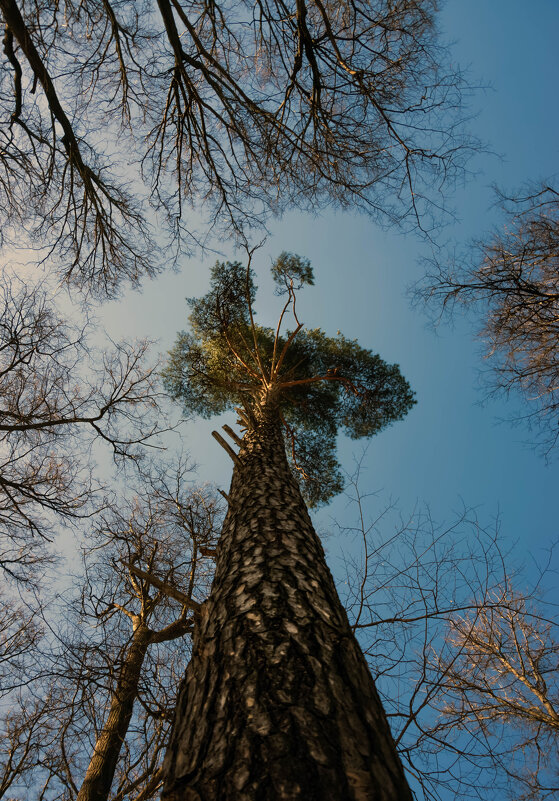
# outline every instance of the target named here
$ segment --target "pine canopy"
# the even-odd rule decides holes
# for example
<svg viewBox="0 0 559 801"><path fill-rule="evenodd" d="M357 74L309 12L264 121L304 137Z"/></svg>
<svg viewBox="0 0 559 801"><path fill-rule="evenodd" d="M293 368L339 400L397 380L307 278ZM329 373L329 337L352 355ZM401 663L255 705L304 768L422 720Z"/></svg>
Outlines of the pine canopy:
<svg viewBox="0 0 559 801"><path fill-rule="evenodd" d="M354 439L369 438L394 421L402 419L415 402L412 390L396 365L388 365L379 356L339 333L331 338L319 329L304 329L297 316L296 293L304 285L313 285L314 279L309 261L283 252L271 267L277 294L286 297L276 328L260 326L254 320L255 287L253 270L237 262L216 263L212 270L210 291L200 299L188 299L190 331L179 334L164 372L164 384L174 399L182 401L186 413L209 417L236 408L247 426L263 405L273 402L277 407L283 430L287 452L308 504L314 506L327 501L344 487L336 453L336 437L339 430ZM295 328L281 332L288 316L295 320Z"/></svg>

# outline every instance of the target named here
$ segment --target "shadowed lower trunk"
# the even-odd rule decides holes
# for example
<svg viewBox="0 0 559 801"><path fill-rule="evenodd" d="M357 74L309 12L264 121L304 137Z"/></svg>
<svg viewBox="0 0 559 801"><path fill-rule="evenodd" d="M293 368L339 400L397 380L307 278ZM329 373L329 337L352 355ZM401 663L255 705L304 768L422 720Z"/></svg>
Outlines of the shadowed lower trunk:
<svg viewBox="0 0 559 801"><path fill-rule="evenodd" d="M138 688L141 672L146 653L152 639L152 632L145 626L139 626L133 633L132 640L123 659L116 689L112 698L109 712L104 726L97 740L92 757L76 801L106 801L110 794L110 790L123 742L127 733Z"/></svg>
<svg viewBox="0 0 559 801"><path fill-rule="evenodd" d="M245 434L232 480L229 509L218 546L215 580L195 630L193 655L180 690L171 739L165 761L164 801L274 801L280 799L375 801L411 801L411 796L373 681L350 627L300 491L287 463L277 415L273 410L264 411L259 422Z"/></svg>

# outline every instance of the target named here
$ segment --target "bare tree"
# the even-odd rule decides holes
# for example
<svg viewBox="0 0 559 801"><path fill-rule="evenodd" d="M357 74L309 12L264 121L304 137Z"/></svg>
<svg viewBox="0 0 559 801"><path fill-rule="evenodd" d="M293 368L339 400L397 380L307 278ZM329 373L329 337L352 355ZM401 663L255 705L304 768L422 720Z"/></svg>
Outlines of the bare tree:
<svg viewBox="0 0 559 801"><path fill-rule="evenodd" d="M557 607L527 600L508 585L492 592L491 603L473 612L453 616L449 622L447 640L450 647L444 657L437 662L437 667L444 679L444 691L437 699L436 706L442 713L446 730L464 730L475 733L479 740L498 743L496 750L507 751L500 755L500 769L517 785L523 787L522 798L555 798L559 790L559 654Z"/></svg>
<svg viewBox="0 0 559 801"><path fill-rule="evenodd" d="M0 593L0 698L10 693L29 680L31 669L32 653L36 648L43 634L43 629L35 613L36 609L30 610L6 591L2 589Z"/></svg>
<svg viewBox="0 0 559 801"><path fill-rule="evenodd" d="M136 457L140 446L159 430L158 407L161 395L157 385L156 367L146 365L147 342L115 344L101 354L90 348L86 327L78 327L65 322L47 296L46 288L28 286L18 278L7 278L0 288L0 565L7 575L19 580L29 580L31 573L53 557L44 545L54 536L54 522L75 520L93 511L95 497L102 506L102 485L92 474L91 448L96 441L106 444L117 462Z"/></svg>
<svg viewBox="0 0 559 801"><path fill-rule="evenodd" d="M220 506L209 489L188 491L184 486L186 470L183 466L172 476L165 471L150 479L125 513L116 509L108 516L102 515L100 527L106 543L101 546L92 581L89 567L86 598L89 614L105 621L115 614L127 616L132 631L121 656L108 712L96 739L94 750L76 801L104 801L108 798L122 747L130 722L134 705L143 684L144 704L155 707L157 715L169 721L171 709L162 705L174 687L158 696L156 685L148 688L147 677L153 675L154 665L148 666L147 676L144 665L149 649L183 637L193 629L193 618L206 594L213 567L212 557L220 515ZM161 771L151 764L150 772L144 776L143 785L150 784L155 792L161 781ZM155 661L155 672L167 672L162 664L162 654L158 653ZM129 795L121 770L120 791L122 797ZM164 729L159 725L154 731L159 745ZM153 742L145 750L151 761L154 756ZM104 566L112 549L113 553L109 570Z"/></svg>
<svg viewBox="0 0 559 801"><path fill-rule="evenodd" d="M5 785L27 790L26 798L63 798L69 801L128 801L152 798L162 783L161 763L170 725L180 673L190 651L188 636L211 577L216 530L221 514L221 499L208 487L188 487L189 472L183 462L175 469L152 469L134 495L103 514L89 533L78 605L72 598L63 605L61 622L48 624L57 641L49 649L43 646L41 656L42 674L27 691L15 697L5 725Z"/></svg>
<svg viewBox="0 0 559 801"><path fill-rule="evenodd" d="M540 429L543 449L548 454L558 443L559 394L559 194L552 186L544 185L533 192L504 199L506 226L483 241L474 244L470 254L448 266L434 265L436 269L427 278L420 293L425 297L442 303L444 309L452 312L457 306L472 309L481 315L482 325L480 333L489 367L489 384L493 391L508 393L520 392L528 403L528 413L522 418Z"/></svg>
<svg viewBox="0 0 559 801"><path fill-rule="evenodd" d="M31 699L28 688L41 674L39 656L45 630L36 603L31 609L5 587L0 593L0 799L5 798L14 785L28 788L32 782L32 774L37 765L37 759L42 738L40 727L48 708L48 699Z"/></svg>
<svg viewBox="0 0 559 801"><path fill-rule="evenodd" d="M25 793L25 798L30 798L36 788L36 797L42 801L51 784L51 777L47 776L37 788L37 769L41 762L41 755L48 746L55 744L47 742L44 724L48 719L53 708L52 698L47 696L41 699L34 698L30 693L20 692L12 700L9 708L2 715L0 719L1 732L0 749L0 798L9 801L20 801L10 794L15 791L22 799L21 793Z"/></svg>
<svg viewBox="0 0 559 801"><path fill-rule="evenodd" d="M157 270L145 206L148 200L167 215L175 241L198 238L189 211L202 203L217 228L243 238L251 228L262 228L270 214L290 207L319 209L327 204L361 208L390 222L411 218L424 226L442 202L441 186L461 170L469 145L460 128L463 82L437 38L435 0L340 2L325 0L214 2L203 0L125 0L67 0L54 4L0 0L5 27L4 46L5 66L0 83L0 206L16 231L32 226L36 241L46 245L66 280L104 295L114 293L121 278L133 282Z"/></svg>
<svg viewBox="0 0 559 801"><path fill-rule="evenodd" d="M541 599L541 588L551 576L546 573L522 592L510 588L526 585L512 565L497 529L482 528L474 512L464 509L449 526L435 523L428 509L417 509L404 520L394 505L380 505L378 498L361 494L359 471L351 478L347 492L355 513L355 525L343 529L344 534L361 542L361 551L345 558L345 583L341 589L349 617L366 655L412 787L418 799L506 797L546 798L558 790L552 775L558 739L553 717L556 713L559 666L557 659L557 611Z"/></svg>

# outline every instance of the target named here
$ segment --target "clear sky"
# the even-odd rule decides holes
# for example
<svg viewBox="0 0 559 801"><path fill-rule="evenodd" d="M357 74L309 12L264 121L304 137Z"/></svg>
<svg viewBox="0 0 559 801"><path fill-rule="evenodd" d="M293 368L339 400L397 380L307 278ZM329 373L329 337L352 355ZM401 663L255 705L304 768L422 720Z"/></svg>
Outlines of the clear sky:
<svg viewBox="0 0 559 801"><path fill-rule="evenodd" d="M422 275L418 258L429 251L416 236L382 231L365 216L327 212L317 217L294 212L272 226L272 234L257 257L256 267L263 296L271 257L286 249L312 259L317 285L304 293L299 307L304 323L334 333L338 329L379 353L386 361L397 362L416 391L418 403L406 420L373 439L367 452L366 490L383 490L384 497L396 498L405 511L417 502L429 504L436 519L449 518L462 503L477 507L480 519L487 524L499 513L503 534L518 545L519 557L529 550L537 555L557 537L558 462L547 465L527 446L528 432L498 421L514 413L517 401L480 403L484 395L477 389L481 343L474 338L472 324L458 319L454 328L444 327L433 333L421 311L412 309L405 289ZM559 116L556 87L559 64L556 36L559 29L559 4L554 0L537 0L529 5L519 0L450 0L441 14L441 26L458 64L469 69L471 83L485 87L471 98L472 130L493 151L474 159L475 177L457 190L453 199L458 221L444 230L444 238L458 247L490 230L499 220L491 188L494 183L507 190L557 172ZM104 309L102 316L112 336L143 335L158 338L162 352L171 347L177 330L186 325L186 298L206 291L207 269L216 257L185 259L180 274L167 274ZM228 485L232 465L210 434L213 424L188 423L183 432L185 446L199 465L200 477ZM320 514L320 528L328 527L328 515L344 516L344 503L339 502ZM361 449L353 443L342 443L343 462L350 468L352 451ZM259 318L265 323L267 302L264 296ZM234 253L225 247L224 254L230 258Z"/></svg>

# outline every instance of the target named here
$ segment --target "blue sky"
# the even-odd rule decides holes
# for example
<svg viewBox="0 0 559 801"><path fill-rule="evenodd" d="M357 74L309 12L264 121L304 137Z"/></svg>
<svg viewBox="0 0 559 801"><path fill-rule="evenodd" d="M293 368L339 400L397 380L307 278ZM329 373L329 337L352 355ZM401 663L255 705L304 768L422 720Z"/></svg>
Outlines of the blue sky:
<svg viewBox="0 0 559 801"><path fill-rule="evenodd" d="M484 394L478 390L481 344L474 336L475 322L458 319L453 327L430 330L425 315L411 307L405 290L421 276L420 256L428 254L428 247L415 236L383 231L363 215L327 212L316 217L295 212L274 223L268 240L254 262L262 292L260 319L266 321L267 271L272 257L285 249L310 258L315 271L316 287L305 292L299 306L304 323L334 332L338 329L400 366L416 392L418 403L406 419L372 440L366 456L366 489L383 491L384 497L397 498L404 511L418 502L429 504L436 519L448 518L463 503L477 507L480 519L488 524L499 514L504 536L518 544L519 558L529 550L537 555L557 537L557 463L546 465L526 444L529 432L498 421L513 414L519 401L481 403ZM507 190L553 174L557 169L559 114L556 99L556 77L559 73L559 52L555 46L559 20L559 5L553 0L538 0L529 6L519 0L451 0L441 13L441 27L447 40L452 41L453 60L469 70L471 83L484 87L471 98L472 130L493 151L477 156L471 165L477 174L452 197L458 221L444 229L443 238L458 248L500 222L491 187L495 183ZM168 273L103 310L103 320L112 336L141 335L157 338L162 352L167 350L186 321L185 297L203 293L207 285L207 269L216 257L184 259L181 274ZM184 445L198 464L200 477L228 486L231 469L228 459L209 434L214 424L196 422L184 427ZM342 500L320 515L320 528L328 527L328 515L343 516L345 506ZM341 443L343 463L350 469L355 443ZM235 255L231 249L223 249L227 257Z"/></svg>

